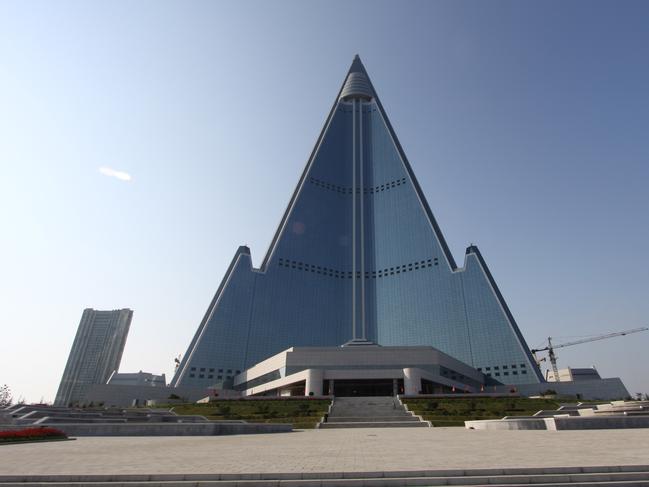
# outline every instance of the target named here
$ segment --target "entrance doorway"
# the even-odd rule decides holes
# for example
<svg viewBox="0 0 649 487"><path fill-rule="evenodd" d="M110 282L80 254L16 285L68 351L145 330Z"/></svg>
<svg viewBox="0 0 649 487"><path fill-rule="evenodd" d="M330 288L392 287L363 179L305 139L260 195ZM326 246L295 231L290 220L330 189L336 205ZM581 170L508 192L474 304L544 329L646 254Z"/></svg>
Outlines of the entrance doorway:
<svg viewBox="0 0 649 487"><path fill-rule="evenodd" d="M362 396L393 396L393 379L374 379L342 380L336 379L334 382L334 395L339 397Z"/></svg>

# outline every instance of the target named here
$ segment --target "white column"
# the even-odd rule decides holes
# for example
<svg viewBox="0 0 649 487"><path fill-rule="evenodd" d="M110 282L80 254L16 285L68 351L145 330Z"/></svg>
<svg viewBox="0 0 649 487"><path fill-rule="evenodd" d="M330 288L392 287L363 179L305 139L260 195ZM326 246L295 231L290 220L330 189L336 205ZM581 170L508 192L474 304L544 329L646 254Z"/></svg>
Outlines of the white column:
<svg viewBox="0 0 649 487"><path fill-rule="evenodd" d="M322 391L324 376L324 371L321 369L308 369L307 372L305 384L305 395L307 396L311 395L318 396L323 396L323 389Z"/></svg>
<svg viewBox="0 0 649 487"><path fill-rule="evenodd" d="M403 368L404 378L404 395L417 395L421 388L421 375L417 369L411 368Z"/></svg>

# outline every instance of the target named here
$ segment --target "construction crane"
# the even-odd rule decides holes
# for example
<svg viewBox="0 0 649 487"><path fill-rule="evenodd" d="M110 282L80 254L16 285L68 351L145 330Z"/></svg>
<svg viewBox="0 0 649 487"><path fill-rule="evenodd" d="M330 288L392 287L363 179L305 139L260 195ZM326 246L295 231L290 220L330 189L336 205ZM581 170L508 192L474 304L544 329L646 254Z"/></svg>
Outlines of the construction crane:
<svg viewBox="0 0 649 487"><path fill-rule="evenodd" d="M641 327L628 330L605 334L568 342L557 344L552 344L552 337L547 337L548 344L545 348L533 349L531 351L538 364L546 358L538 360L535 353L539 352L548 351L548 355L556 383L560 381L557 363L557 357L554 351L555 349L595 341L616 337L649 330L649 327Z"/></svg>
<svg viewBox="0 0 649 487"><path fill-rule="evenodd" d="M180 365L181 361L181 356L180 354L175 358L174 359L174 363L175 365L174 372L176 372Z"/></svg>

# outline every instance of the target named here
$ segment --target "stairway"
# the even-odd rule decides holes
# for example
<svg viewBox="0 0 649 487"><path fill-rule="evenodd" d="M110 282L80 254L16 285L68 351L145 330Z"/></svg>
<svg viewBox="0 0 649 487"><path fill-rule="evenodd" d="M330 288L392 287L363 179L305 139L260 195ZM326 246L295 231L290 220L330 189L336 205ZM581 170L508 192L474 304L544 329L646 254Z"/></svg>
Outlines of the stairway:
<svg viewBox="0 0 649 487"><path fill-rule="evenodd" d="M66 487L73 486L110 487L124 485L131 487L153 487L163 485L167 487L228 487L243 486L276 487L280 485L287 487L390 487L397 486L514 487L649 487L649 465L630 466L546 467L409 471L339 472L320 473L316 472L224 474L158 474L144 475L138 474L67 475L0 475L0 487Z"/></svg>
<svg viewBox="0 0 649 487"><path fill-rule="evenodd" d="M379 396L375 397L336 397L326 419L317 426L321 429L342 428L406 427L430 427L430 423L408 411L404 407L396 397L388 396Z"/></svg>

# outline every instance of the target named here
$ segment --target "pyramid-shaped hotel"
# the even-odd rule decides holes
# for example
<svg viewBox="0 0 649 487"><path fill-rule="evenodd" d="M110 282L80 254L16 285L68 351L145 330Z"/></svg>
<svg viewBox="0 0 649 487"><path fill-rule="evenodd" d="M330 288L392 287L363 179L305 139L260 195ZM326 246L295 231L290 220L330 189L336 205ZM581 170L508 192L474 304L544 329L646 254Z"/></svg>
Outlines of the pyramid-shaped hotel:
<svg viewBox="0 0 649 487"><path fill-rule="evenodd" d="M530 384L544 381L523 337L477 246L467 247L463 267L457 266L365 69L357 55L348 72L260 268L253 268L249 248L239 247L176 372L172 385L233 388L250 393L285 394L289 391L331 392L336 379L343 394L345 382L360 390L381 394L381 384L392 382L395 388L402 389L404 377L393 371L403 370L408 384L408 370L418 370L416 382L409 385L412 391L442 392L457 387L473 390L492 384ZM316 370L317 387L298 380L305 367ZM313 361L301 368L289 359L302 353L299 363ZM285 379L295 373L296 380Z"/></svg>

